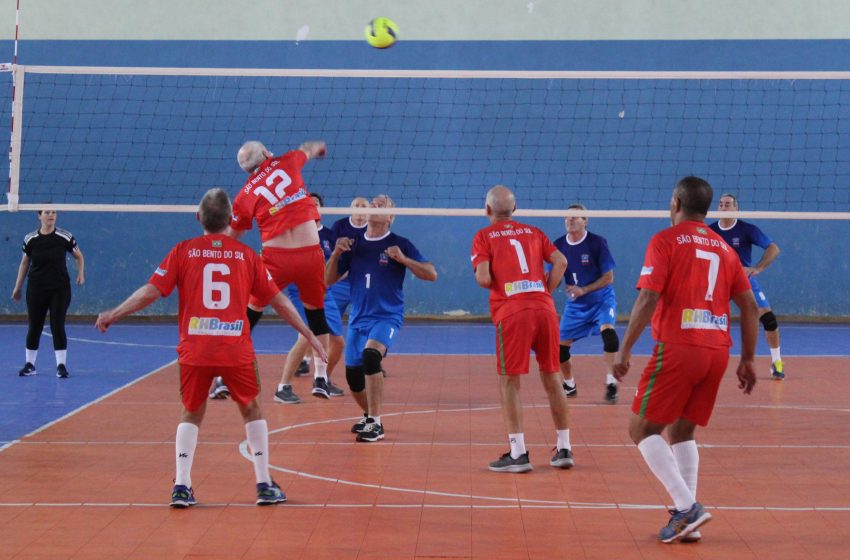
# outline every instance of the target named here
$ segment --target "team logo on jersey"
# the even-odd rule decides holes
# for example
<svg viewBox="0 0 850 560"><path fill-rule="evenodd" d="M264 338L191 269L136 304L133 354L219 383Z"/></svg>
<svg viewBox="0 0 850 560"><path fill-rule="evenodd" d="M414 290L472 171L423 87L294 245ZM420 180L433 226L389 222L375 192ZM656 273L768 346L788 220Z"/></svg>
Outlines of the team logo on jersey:
<svg viewBox="0 0 850 560"><path fill-rule="evenodd" d="M589 254L582 254L581 257L581 264L584 265L589 265L590 263L590 261Z"/></svg>
<svg viewBox="0 0 850 560"><path fill-rule="evenodd" d="M222 241L220 240L212 240L212 247L217 248L221 248L222 246Z"/></svg>
<svg viewBox="0 0 850 560"><path fill-rule="evenodd" d="M740 245L740 238L738 237L733 237L732 239L732 243L733 247L739 247Z"/></svg>
<svg viewBox="0 0 850 560"><path fill-rule="evenodd" d="M654 269L654 267L650 266L643 266L640 272L640 276L647 276L652 274Z"/></svg>
<svg viewBox="0 0 850 560"><path fill-rule="evenodd" d="M163 269L158 267L155 271L154 274L164 277L167 273L167 270Z"/></svg>
<svg viewBox="0 0 850 560"><path fill-rule="evenodd" d="M510 296L522 293L537 292L546 292L543 281L538 281L520 280L522 281L508 282L504 283L504 289L506 296Z"/></svg>
<svg viewBox="0 0 850 560"><path fill-rule="evenodd" d="M380 253L379 258L379 265L384 266L388 265L389 259L389 258L386 252L385 251Z"/></svg>
<svg viewBox="0 0 850 560"><path fill-rule="evenodd" d="M295 193L291 195L287 196L280 200L269 209L269 214L274 215L286 206L293 203L303 199L307 198L307 191L303 187Z"/></svg>
<svg viewBox="0 0 850 560"><path fill-rule="evenodd" d="M226 322L214 317L191 317L189 322L188 331L188 335L238 336L242 335L244 320L238 320L231 322Z"/></svg>
<svg viewBox="0 0 850 560"><path fill-rule="evenodd" d="M328 240L324 240L322 244L325 252L330 252L331 250L330 244Z"/></svg>
<svg viewBox="0 0 850 560"><path fill-rule="evenodd" d="M728 328L728 318L726 314L720 316L714 315L711 311L702 309L690 309L686 308L682 310L681 329L719 330L726 332Z"/></svg>
<svg viewBox="0 0 850 560"><path fill-rule="evenodd" d="M699 233L703 235L707 235L708 233L706 229L701 227L697 227L696 230Z"/></svg>

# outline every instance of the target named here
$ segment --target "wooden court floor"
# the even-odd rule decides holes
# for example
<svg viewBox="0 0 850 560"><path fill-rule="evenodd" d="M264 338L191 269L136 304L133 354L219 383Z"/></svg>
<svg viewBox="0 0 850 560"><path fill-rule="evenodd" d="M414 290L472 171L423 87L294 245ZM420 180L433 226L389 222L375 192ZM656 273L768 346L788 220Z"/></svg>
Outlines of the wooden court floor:
<svg viewBox="0 0 850 560"><path fill-rule="evenodd" d="M636 375L622 385L620 405L603 404L598 358L576 357L579 397L571 402L571 434L577 467L567 472L548 467L555 434L537 375L524 379L525 433L535 471L520 475L489 472L486 465L507 449L492 358L479 356L392 356L387 359L385 441L357 444L348 429L359 413L350 396L326 401L309 397L309 379L297 378L295 388L305 402L299 405L273 404L272 391L284 358L261 355L264 410L270 426L272 474L290 499L284 505L255 507L253 470L240 449L245 434L233 402L210 402L192 474L199 505L186 511L167 508L173 476L173 440L179 409L175 365L165 367L55 423L0 452L0 560L48 558L157 559L289 558L368 559L456 558L697 559L850 559L850 389L847 358L789 358L786 382L770 381L765 360L753 396L740 395L730 369L710 426L698 434L702 461L698 497L714 514L699 544L659 544L654 536L666 520L666 493L647 468L625 432Z"/></svg>

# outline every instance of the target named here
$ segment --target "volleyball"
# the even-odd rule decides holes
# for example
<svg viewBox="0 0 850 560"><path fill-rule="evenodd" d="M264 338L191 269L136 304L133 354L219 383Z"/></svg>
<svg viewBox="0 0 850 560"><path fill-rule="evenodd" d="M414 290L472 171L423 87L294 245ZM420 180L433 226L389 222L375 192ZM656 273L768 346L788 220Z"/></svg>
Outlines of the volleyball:
<svg viewBox="0 0 850 560"><path fill-rule="evenodd" d="M398 29L395 23L390 19L383 17L379 17L370 21L365 30L365 36L368 43L373 47L381 49L388 48L394 44L398 36Z"/></svg>

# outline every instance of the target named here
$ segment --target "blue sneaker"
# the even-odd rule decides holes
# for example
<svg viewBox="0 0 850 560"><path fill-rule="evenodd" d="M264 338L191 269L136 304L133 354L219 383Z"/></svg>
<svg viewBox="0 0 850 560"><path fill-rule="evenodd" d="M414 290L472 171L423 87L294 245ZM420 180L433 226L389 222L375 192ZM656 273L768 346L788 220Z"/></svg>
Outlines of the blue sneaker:
<svg viewBox="0 0 850 560"><path fill-rule="evenodd" d="M257 483L257 505L270 505L285 502L287 498L279 486L272 479L271 483Z"/></svg>
<svg viewBox="0 0 850 560"><path fill-rule="evenodd" d="M659 540L665 543L670 543L677 539L687 536L699 527L710 520L711 516L699 502L695 502L690 509L683 511L673 510L669 523L659 532Z"/></svg>
<svg viewBox="0 0 850 560"><path fill-rule="evenodd" d="M196 501L193 493L193 489L184 485L174 485L171 498L170 506L174 508L187 508L196 504Z"/></svg>

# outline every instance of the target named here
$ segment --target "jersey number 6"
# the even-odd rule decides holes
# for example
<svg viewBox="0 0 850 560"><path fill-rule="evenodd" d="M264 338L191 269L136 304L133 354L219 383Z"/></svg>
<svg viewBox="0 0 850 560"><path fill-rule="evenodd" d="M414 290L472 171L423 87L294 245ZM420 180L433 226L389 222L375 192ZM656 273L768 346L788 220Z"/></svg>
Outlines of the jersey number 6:
<svg viewBox="0 0 850 560"><path fill-rule="evenodd" d="M224 281L217 281L213 280L213 273L219 273L224 276L230 275L230 269L228 265L221 263L209 263L204 266L203 273L203 305L208 309L214 310L227 308L230 303L230 287L228 283Z"/></svg>

